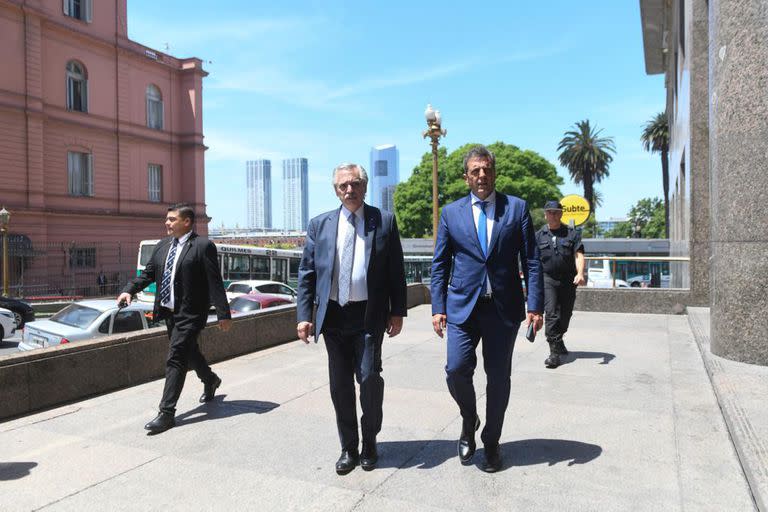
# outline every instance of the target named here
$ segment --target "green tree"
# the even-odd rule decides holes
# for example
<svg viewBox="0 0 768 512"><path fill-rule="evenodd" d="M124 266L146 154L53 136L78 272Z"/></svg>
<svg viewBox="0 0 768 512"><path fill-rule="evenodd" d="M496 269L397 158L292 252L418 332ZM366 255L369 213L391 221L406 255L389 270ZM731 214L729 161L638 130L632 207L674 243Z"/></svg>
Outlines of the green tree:
<svg viewBox="0 0 768 512"><path fill-rule="evenodd" d="M554 165L535 152L528 150L522 150L514 145L496 142L487 147L496 155L496 190L502 193L517 196L527 201L530 208L542 207L546 200L560 197L559 185L563 183L562 178L558 176ZM425 153L408 180L399 184L394 195L395 210L401 235L405 237L427 237L432 235L432 153ZM449 154L444 147L438 150L438 205L442 206L467 195L469 191L463 177L463 157L475 143L463 145Z"/></svg>
<svg viewBox="0 0 768 512"><path fill-rule="evenodd" d="M657 198L646 198L638 201L630 210L628 214L628 221L620 223L611 230L605 234L607 238L627 238L631 237L646 238L665 238L665 213L663 202Z"/></svg>
<svg viewBox="0 0 768 512"><path fill-rule="evenodd" d="M560 164L567 168L575 184L583 183L585 199L589 202L591 212L595 212L594 189L594 182L600 182L609 175L609 167L613 157L610 153L615 153L615 147L612 137L599 137L602 130L593 129L590 125L589 119L575 123L575 130L566 131L557 148L560 153L558 157Z"/></svg>
<svg viewBox="0 0 768 512"><path fill-rule="evenodd" d="M660 112L645 124L641 137L641 139L644 149L652 153L659 152L661 157L664 201L664 238L669 238L669 131L668 120L665 112Z"/></svg>
<svg viewBox="0 0 768 512"><path fill-rule="evenodd" d="M596 220L594 213L590 213L590 215L586 222L580 226L582 233L582 238L596 238L601 232Z"/></svg>
<svg viewBox="0 0 768 512"><path fill-rule="evenodd" d="M606 238L630 238L632 235L632 227L630 222L626 221L617 224L611 229L606 232L605 235Z"/></svg>

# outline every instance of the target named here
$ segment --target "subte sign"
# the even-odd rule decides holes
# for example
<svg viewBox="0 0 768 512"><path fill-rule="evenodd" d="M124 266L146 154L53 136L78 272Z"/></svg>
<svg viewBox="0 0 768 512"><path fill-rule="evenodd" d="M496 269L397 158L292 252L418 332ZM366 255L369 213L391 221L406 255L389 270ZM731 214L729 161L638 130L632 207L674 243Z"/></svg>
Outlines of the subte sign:
<svg viewBox="0 0 768 512"><path fill-rule="evenodd" d="M574 226L579 226L585 223L589 217L590 213L590 209L588 201L581 196L573 194L563 197L560 201L563 208L563 213L561 222L565 224L569 224L573 223Z"/></svg>

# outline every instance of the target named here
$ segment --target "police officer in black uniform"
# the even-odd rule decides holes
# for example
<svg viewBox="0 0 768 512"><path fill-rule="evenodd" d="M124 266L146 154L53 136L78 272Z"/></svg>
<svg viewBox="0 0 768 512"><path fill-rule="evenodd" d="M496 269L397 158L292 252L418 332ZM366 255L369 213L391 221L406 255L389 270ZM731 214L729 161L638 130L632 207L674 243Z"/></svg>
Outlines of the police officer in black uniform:
<svg viewBox="0 0 768 512"><path fill-rule="evenodd" d="M535 233L544 271L545 313L545 333L550 349L550 354L545 363L546 368L557 368L560 364L560 355L569 354L562 340L568 328L575 300L577 286L585 284L584 271L585 263L583 246L581 240L581 232L561 223L562 207L557 200L546 201L544 208L547 224Z"/></svg>

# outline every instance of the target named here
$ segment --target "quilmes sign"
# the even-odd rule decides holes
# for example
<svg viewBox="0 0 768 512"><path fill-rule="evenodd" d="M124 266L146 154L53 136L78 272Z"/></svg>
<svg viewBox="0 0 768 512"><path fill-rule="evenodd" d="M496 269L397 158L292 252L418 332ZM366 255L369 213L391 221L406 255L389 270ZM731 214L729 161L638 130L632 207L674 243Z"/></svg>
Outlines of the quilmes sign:
<svg viewBox="0 0 768 512"><path fill-rule="evenodd" d="M581 196L574 194L563 197L560 201L563 208L563 214L561 222L565 224L572 224L575 226L579 226L585 223L589 217L590 213L590 207L588 201Z"/></svg>

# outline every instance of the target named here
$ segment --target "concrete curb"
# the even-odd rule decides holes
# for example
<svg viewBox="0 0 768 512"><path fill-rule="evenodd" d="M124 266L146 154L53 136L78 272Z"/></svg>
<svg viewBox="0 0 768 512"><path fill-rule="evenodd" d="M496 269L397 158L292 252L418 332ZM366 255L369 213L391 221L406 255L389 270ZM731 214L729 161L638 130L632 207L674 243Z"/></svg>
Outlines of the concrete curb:
<svg viewBox="0 0 768 512"><path fill-rule="evenodd" d="M747 364L728 360L712 354L710 348L710 308L688 308L688 319L737 453L757 508L762 512L768 512L768 419L768 414L765 407L765 397L768 392L768 367Z"/></svg>

